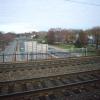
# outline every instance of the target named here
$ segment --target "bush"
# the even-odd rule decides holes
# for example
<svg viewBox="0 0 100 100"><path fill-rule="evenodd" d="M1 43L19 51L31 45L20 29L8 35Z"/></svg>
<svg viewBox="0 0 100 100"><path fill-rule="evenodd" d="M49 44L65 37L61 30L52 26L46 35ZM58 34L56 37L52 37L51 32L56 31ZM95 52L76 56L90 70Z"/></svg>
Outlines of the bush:
<svg viewBox="0 0 100 100"><path fill-rule="evenodd" d="M82 46L81 42L78 40L77 40L74 45L75 45L76 48L81 48Z"/></svg>
<svg viewBox="0 0 100 100"><path fill-rule="evenodd" d="M99 55L100 57L100 49L98 50L97 51L97 55Z"/></svg>

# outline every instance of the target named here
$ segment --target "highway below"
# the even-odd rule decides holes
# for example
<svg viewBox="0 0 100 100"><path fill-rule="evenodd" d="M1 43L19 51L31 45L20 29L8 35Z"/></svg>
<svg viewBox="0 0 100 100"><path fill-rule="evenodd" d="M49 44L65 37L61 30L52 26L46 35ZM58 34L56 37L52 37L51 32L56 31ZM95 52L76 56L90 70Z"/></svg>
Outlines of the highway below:
<svg viewBox="0 0 100 100"><path fill-rule="evenodd" d="M70 49L66 50L68 49L63 49L53 46L46 44L42 44L35 41L33 41L30 39L28 39L24 37L21 37L16 39L10 43L9 44L5 49L4 51L0 52L0 62L12 62L23 61L38 60L45 59L60 58L76 57L78 57L82 56L83 51L80 47L80 49L77 49L77 51L72 51L71 49L69 50Z"/></svg>
<svg viewBox="0 0 100 100"><path fill-rule="evenodd" d="M17 41L15 40L11 42L10 42L8 46L6 47L4 51L0 52L0 62L3 62L4 59L4 63L5 62L13 61L13 54L17 53L16 52ZM4 55L4 56L3 57L3 55Z"/></svg>
<svg viewBox="0 0 100 100"><path fill-rule="evenodd" d="M47 55L48 50L47 52L48 47L47 46L49 45L45 44L41 44L36 42L37 41L31 41L33 40L28 41L26 38L20 37L22 38L18 38L13 41L10 43L9 44L5 49L4 51L0 52L0 62L9 62L24 61L34 60L43 59L47 59L48 57L48 53Z"/></svg>

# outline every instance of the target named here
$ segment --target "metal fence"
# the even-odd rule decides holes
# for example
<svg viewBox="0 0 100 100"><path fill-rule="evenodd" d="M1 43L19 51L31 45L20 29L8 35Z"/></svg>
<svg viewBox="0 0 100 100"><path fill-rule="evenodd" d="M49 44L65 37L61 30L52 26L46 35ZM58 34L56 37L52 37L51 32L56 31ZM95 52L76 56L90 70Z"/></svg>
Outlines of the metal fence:
<svg viewBox="0 0 100 100"><path fill-rule="evenodd" d="M27 61L37 60L46 59L50 59L53 57L48 54L44 53L37 53L39 54L35 53L27 53L13 54L4 54L4 53L0 55L0 62L4 62L2 63L7 62L14 62L25 61L29 62Z"/></svg>
<svg viewBox="0 0 100 100"><path fill-rule="evenodd" d="M76 57L84 56L93 55L95 55L91 52L87 52L89 51L85 48L75 48L73 49L65 49L67 50L60 52L62 51L57 51L53 50L49 51L48 49L48 52L44 53L37 53L29 52L31 53L27 52L29 53L23 53L25 52L21 53L7 54L4 53L0 54L0 62L4 62L2 63L9 62L17 62L21 61L25 62L39 60L44 60L48 59L61 58Z"/></svg>

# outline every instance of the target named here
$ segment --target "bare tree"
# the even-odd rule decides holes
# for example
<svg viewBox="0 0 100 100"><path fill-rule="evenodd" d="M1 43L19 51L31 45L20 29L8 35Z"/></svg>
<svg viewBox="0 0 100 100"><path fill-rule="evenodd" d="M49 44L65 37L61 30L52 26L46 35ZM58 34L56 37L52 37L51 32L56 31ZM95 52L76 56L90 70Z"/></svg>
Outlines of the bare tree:
<svg viewBox="0 0 100 100"><path fill-rule="evenodd" d="M54 44L55 40L54 34L55 34L53 30L49 30L47 36L47 40L48 44Z"/></svg>
<svg viewBox="0 0 100 100"><path fill-rule="evenodd" d="M93 36L94 34L95 39L96 49L98 49L100 44L100 27L95 27L91 29Z"/></svg>

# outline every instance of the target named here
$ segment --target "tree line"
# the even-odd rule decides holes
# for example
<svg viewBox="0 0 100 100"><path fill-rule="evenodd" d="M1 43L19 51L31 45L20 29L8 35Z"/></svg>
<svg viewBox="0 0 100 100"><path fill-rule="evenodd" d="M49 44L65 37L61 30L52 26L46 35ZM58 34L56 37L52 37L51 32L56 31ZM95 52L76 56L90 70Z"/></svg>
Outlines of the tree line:
<svg viewBox="0 0 100 100"><path fill-rule="evenodd" d="M7 33L3 33L1 30L0 35L0 51L4 50L5 48L9 43L9 42L13 41L16 36L16 34L14 33L9 32Z"/></svg>
<svg viewBox="0 0 100 100"><path fill-rule="evenodd" d="M78 30L70 29L66 30L68 29L54 28L50 29L47 33L47 40L48 44L62 43L69 44L73 44L77 47L85 47L89 44L89 40L93 41L92 42L91 44L95 44L96 45L96 49L98 49L100 45L100 27L96 27L86 30Z"/></svg>
<svg viewBox="0 0 100 100"><path fill-rule="evenodd" d="M13 40L16 37L22 36L26 36L27 37L35 34L37 37L38 38L43 39L47 42L46 43L54 45L53 44L59 43L70 44L74 44L75 46L81 48L79 47L84 47L88 46L89 42L90 39L91 41L90 40L91 44L95 45L96 50L97 49L100 48L100 27L95 27L90 29L85 30L73 29L68 29L56 28L52 28L47 31L42 31L38 32L32 31L34 32L27 32L18 34L10 32L6 33L2 33L4 32L0 31L0 50L5 48L5 46L9 44L9 42Z"/></svg>

